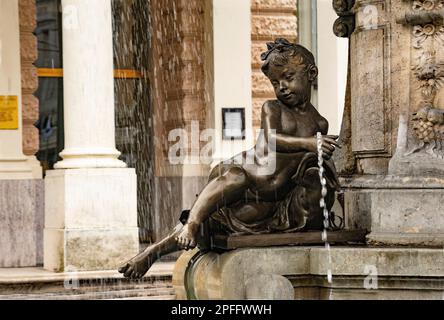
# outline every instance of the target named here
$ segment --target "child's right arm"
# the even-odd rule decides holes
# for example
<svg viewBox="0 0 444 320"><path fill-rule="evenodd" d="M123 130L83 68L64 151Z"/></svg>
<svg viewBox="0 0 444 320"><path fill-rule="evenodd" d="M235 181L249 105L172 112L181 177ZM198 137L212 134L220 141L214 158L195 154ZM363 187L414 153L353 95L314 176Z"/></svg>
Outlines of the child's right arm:
<svg viewBox="0 0 444 320"><path fill-rule="evenodd" d="M271 140L276 142L276 152L293 153L304 151L316 152L317 146L316 138L312 137L307 138L301 137L297 137L282 133L281 116L281 111L279 106L271 102L267 102L263 105L262 112L262 125L267 142Z"/></svg>
<svg viewBox="0 0 444 320"><path fill-rule="evenodd" d="M276 152L289 153L295 153L305 151L317 153L317 141L316 137L297 137L282 133L281 116L281 112L280 107L273 103L268 101L264 105L262 109L262 125L267 143L271 140L276 142ZM335 150L335 146L339 146L335 140L338 137L330 136L324 136L322 148L326 157L330 158Z"/></svg>

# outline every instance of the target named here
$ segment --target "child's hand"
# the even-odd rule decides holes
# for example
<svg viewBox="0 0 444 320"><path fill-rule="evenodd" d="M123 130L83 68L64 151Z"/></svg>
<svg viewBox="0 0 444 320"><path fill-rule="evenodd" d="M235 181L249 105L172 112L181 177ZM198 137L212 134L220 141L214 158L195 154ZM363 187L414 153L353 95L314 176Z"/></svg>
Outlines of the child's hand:
<svg viewBox="0 0 444 320"><path fill-rule="evenodd" d="M322 137L322 145L323 157L327 160L331 158L333 154L333 153L336 149L336 147L341 148L341 147L336 141L339 137L340 136L332 135L327 135ZM318 152L317 143L317 139L318 138L315 137L311 138L307 138L306 145L307 143L306 149L311 152L317 153Z"/></svg>
<svg viewBox="0 0 444 320"><path fill-rule="evenodd" d="M337 146L337 148L341 148L341 146L336 140L340 137L336 135L325 135L327 136L323 136L322 141L323 139L322 146L323 154L324 158L328 160L332 157L333 153L336 149Z"/></svg>

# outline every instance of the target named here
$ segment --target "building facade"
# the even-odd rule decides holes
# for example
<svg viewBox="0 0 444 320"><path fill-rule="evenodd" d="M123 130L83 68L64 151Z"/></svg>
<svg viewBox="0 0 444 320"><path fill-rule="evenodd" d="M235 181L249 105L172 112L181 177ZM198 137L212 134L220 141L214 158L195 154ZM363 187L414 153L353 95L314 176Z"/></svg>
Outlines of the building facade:
<svg viewBox="0 0 444 320"><path fill-rule="evenodd" d="M344 49L330 30L334 14L330 1L320 1L317 9L307 5L307 1L281 0L0 0L0 267L42 266L51 271L114 269L116 265L138 252L141 243L149 243L163 237L176 223L181 210L189 208L206 181L211 165L253 145L260 125L261 103L275 96L271 86L260 70L260 53L266 50L266 43L280 37L298 42L298 24L306 46L318 53L319 64L337 66L321 75L318 91L320 108L327 112L334 131L339 132L340 120L342 80L335 77L345 58L339 54ZM242 114L243 139L225 138L223 130L229 125L222 117L234 110ZM317 33L331 33L321 43L336 46L336 62L316 48L317 40L306 36ZM337 106L327 106L322 100L329 94L336 95ZM212 161L202 161L202 154L210 144ZM212 140L201 134L207 129L213 129ZM170 150L179 143L182 147L178 155ZM172 155L180 157L178 162L171 161ZM317 21L306 24L310 16Z"/></svg>

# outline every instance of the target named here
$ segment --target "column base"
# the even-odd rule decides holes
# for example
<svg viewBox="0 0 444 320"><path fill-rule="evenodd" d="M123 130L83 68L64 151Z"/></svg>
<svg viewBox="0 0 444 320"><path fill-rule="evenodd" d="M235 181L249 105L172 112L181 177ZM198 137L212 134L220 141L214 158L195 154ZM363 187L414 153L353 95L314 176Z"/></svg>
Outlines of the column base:
<svg viewBox="0 0 444 320"><path fill-rule="evenodd" d="M71 169L69 170L60 170L48 171L45 181L45 203L44 266L47 270L59 272L71 271L116 270L119 265L131 258L139 252L139 244L137 218L137 180L134 169Z"/></svg>
<svg viewBox="0 0 444 320"><path fill-rule="evenodd" d="M101 270L117 270L120 265L134 256L139 252L138 228L127 228L123 229L114 229L110 230L92 229L45 229L44 236L44 268L49 271L58 272L94 271Z"/></svg>
<svg viewBox="0 0 444 320"><path fill-rule="evenodd" d="M94 149L81 148L77 149L66 149L59 155L64 159L54 165L55 169L72 169L95 168L125 168L127 167L126 163L118 159L121 153L117 149L113 148L98 148Z"/></svg>
<svg viewBox="0 0 444 320"><path fill-rule="evenodd" d="M442 247L444 243L444 218L440 213L444 211L444 180L437 178L399 177L390 176L384 179L380 178L358 178L344 183L343 185L346 189L345 196L347 224L350 229L366 229L371 232L368 236L368 242L372 244L385 245L405 245Z"/></svg>
<svg viewBox="0 0 444 320"><path fill-rule="evenodd" d="M55 164L55 169L73 169L94 168L125 168L127 167L126 163L116 158L104 157L94 157L80 158L75 157L71 158L66 158L62 161Z"/></svg>
<svg viewBox="0 0 444 320"><path fill-rule="evenodd" d="M389 172L391 175L404 176L414 176L418 177L429 176L433 177L440 176L444 176L444 159L442 159L424 152L415 153L410 155L403 155L403 151L399 151L391 160L389 166Z"/></svg>
<svg viewBox="0 0 444 320"><path fill-rule="evenodd" d="M24 157L23 158L5 159L0 159L0 180L23 180L38 179L43 177L41 176L37 176L34 169L35 165L30 165L28 158Z"/></svg>
<svg viewBox="0 0 444 320"><path fill-rule="evenodd" d="M43 264L43 239L44 217L44 189L43 180L34 179L30 180L18 179L20 180L12 180L0 181L0 268L34 267Z"/></svg>

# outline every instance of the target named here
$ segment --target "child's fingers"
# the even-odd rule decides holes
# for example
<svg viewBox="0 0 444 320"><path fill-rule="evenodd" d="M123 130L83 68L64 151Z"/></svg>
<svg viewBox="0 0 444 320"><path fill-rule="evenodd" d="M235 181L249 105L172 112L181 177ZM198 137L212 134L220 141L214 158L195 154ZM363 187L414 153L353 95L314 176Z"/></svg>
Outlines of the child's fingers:
<svg viewBox="0 0 444 320"><path fill-rule="evenodd" d="M326 142L325 141L322 145L322 148L325 149L330 150L328 151L333 152L335 151L335 147L332 145Z"/></svg>
<svg viewBox="0 0 444 320"><path fill-rule="evenodd" d="M334 152L329 149L324 147L323 147L322 148L323 153L328 155L331 156L332 154Z"/></svg>
<svg viewBox="0 0 444 320"><path fill-rule="evenodd" d="M339 143L332 139L328 138L324 138L324 141L329 143L330 144L335 146L339 148L343 148L342 147Z"/></svg>
<svg viewBox="0 0 444 320"><path fill-rule="evenodd" d="M330 160L331 159L331 155L325 154L324 152L323 157L325 160Z"/></svg>

